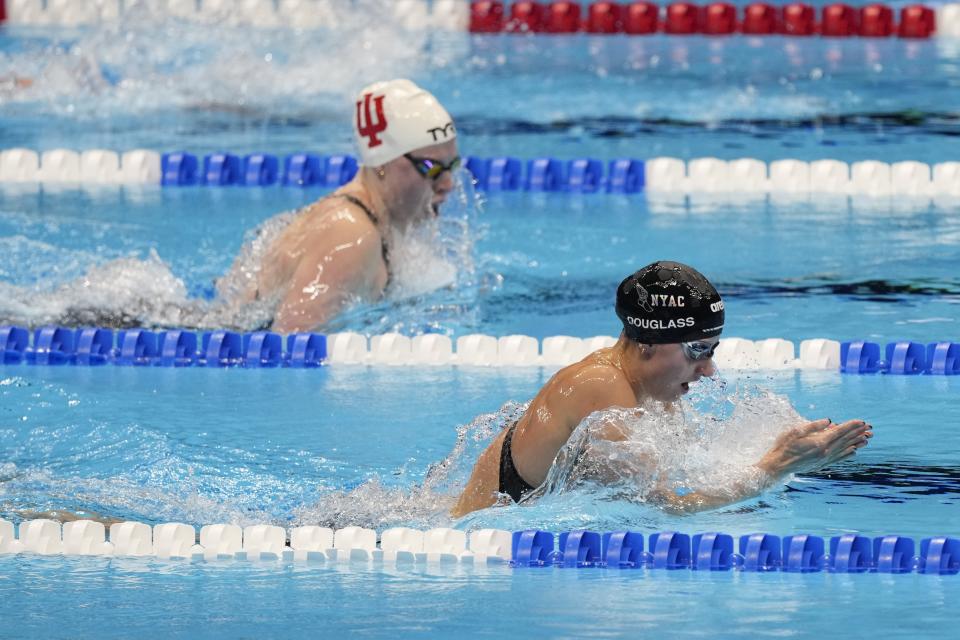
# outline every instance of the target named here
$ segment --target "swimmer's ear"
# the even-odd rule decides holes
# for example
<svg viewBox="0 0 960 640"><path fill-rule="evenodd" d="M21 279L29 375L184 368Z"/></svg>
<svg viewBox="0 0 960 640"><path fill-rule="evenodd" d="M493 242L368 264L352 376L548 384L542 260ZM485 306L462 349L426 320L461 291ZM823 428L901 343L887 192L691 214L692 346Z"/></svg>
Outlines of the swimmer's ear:
<svg viewBox="0 0 960 640"><path fill-rule="evenodd" d="M379 179L382 180L385 178L385 170L383 166L381 166L376 168L376 172Z"/></svg>
<svg viewBox="0 0 960 640"><path fill-rule="evenodd" d="M645 358L649 358L653 356L655 351L655 345L639 343L638 346L641 356Z"/></svg>

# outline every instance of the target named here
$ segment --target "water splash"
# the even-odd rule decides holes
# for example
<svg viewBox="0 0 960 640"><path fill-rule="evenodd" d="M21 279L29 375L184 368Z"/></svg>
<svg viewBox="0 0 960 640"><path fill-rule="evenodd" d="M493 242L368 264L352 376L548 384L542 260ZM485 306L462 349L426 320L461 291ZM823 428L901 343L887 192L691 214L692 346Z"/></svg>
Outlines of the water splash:
<svg viewBox="0 0 960 640"><path fill-rule="evenodd" d="M730 396L721 395L725 385L707 382L703 385L713 392L700 389L700 397L689 403L682 403L678 412L655 402L636 409L612 409L591 415L576 429L558 455L542 489L542 495L549 496L602 484L609 490L614 489L619 499L640 503L656 502L660 492L706 491L714 495L727 495L732 501L738 492L733 487L746 483L758 492L764 487L764 476L753 466L769 450L777 436L786 429L803 422L786 397L751 387L740 387ZM609 429L624 427L628 437L622 442L607 441L602 434Z"/></svg>
<svg viewBox="0 0 960 640"><path fill-rule="evenodd" d="M520 506L507 500L452 522L449 512L466 483L477 457L506 426L515 422L529 405L509 402L496 412L482 415L457 430L457 440L449 456L429 468L423 482L405 487L390 487L376 477L351 490L326 489L318 503L296 511L295 522L338 527L357 523L370 528L454 526L467 529L490 527L516 529L537 526L553 530L589 527L608 528L646 525L652 527L664 520L665 514L652 492L667 489L709 489L715 495L738 483L757 481L758 493L764 479L752 468L782 431L803 421L785 396L743 385L728 394L722 381L706 383L696 399L682 401L680 410L666 411L661 404L631 410L613 409L594 413L578 426L555 460L544 485ZM601 437L602 430L612 424L626 426L630 435L624 442L612 442Z"/></svg>
<svg viewBox="0 0 960 640"><path fill-rule="evenodd" d="M335 528L357 525L380 530L393 526L407 526L425 528L450 525L450 512L472 469L473 462L505 425L519 419L528 405L509 402L498 411L478 416L469 424L458 426L455 445L447 457L429 467L422 483L404 487L387 487L381 478L373 478L350 490L327 489L316 504L305 506L295 511L294 520L295 524L318 524Z"/></svg>

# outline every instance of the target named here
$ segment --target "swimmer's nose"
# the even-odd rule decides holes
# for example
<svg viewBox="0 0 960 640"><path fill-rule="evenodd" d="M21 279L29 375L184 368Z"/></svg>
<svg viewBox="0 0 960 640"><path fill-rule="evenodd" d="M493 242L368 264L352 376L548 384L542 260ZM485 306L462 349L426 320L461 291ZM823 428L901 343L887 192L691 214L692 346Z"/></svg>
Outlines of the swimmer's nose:
<svg viewBox="0 0 960 640"><path fill-rule="evenodd" d="M714 362L712 358L708 358L707 360L697 366L696 372L702 377L712 377L716 372L716 367Z"/></svg>
<svg viewBox="0 0 960 640"><path fill-rule="evenodd" d="M452 173L449 171L445 171L433 182L434 193L445 196L453 189L454 183L454 179Z"/></svg>

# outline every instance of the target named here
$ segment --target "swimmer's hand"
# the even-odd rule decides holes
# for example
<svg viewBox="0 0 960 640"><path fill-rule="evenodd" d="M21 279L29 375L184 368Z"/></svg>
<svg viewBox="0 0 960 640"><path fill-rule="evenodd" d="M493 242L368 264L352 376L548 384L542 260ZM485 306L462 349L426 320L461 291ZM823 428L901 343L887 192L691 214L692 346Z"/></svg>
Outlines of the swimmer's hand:
<svg viewBox="0 0 960 640"><path fill-rule="evenodd" d="M653 492L651 498L665 509L675 513L690 513L732 504L757 495L787 475L818 469L852 456L860 448L866 445L873 434L872 427L861 420L854 420L834 425L828 418L797 426L780 435L770 450L757 464L751 467L756 474L748 473L729 486L708 488L691 491L678 492L667 487L662 487Z"/></svg>
<svg viewBox="0 0 960 640"><path fill-rule="evenodd" d="M867 445L873 434L871 425L867 424L862 420L853 420L834 425L829 419L822 419L792 428L779 436L772 447L756 466L774 478L780 478L787 475L819 469L854 455L857 450Z"/></svg>

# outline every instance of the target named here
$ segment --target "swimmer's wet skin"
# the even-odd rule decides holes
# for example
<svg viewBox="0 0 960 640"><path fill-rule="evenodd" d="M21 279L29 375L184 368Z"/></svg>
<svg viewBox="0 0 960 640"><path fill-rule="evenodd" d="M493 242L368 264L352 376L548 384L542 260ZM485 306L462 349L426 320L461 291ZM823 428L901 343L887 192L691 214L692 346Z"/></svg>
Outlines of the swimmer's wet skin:
<svg viewBox="0 0 960 640"><path fill-rule="evenodd" d="M456 517L497 504L505 493L518 502L531 493L527 488L542 486L557 455L577 426L593 412L614 408L635 408L656 400L671 412L681 396L688 392L690 384L716 373L712 358L725 322L724 302L709 280L690 266L675 262L661 261L650 264L623 280L617 291L615 308L624 328L615 346L595 351L582 360L559 371L542 387L516 425L508 425L479 457L470 478L452 513ZM730 486L679 493L667 488L656 488L652 494L664 508L675 511L695 511L722 506L750 498L792 474L822 468L855 454L872 436L872 427L860 419L837 424L825 419L799 425L781 434L770 449L753 467L760 481L740 481ZM607 424L599 435L609 441L625 441L631 434L623 424ZM504 478L504 469L515 475Z"/></svg>
<svg viewBox="0 0 960 640"><path fill-rule="evenodd" d="M335 192L298 212L262 253L262 259L251 265L238 257L230 273L217 286L224 298L241 305L257 300L276 301L276 310L267 328L282 333L320 330L352 301L371 302L382 297L391 277L388 245L394 231L403 232L411 226L436 216L454 185L453 175L460 163L454 121L435 97L410 81L402 79L376 83L361 90L355 103L354 134L362 165L355 178Z"/></svg>

